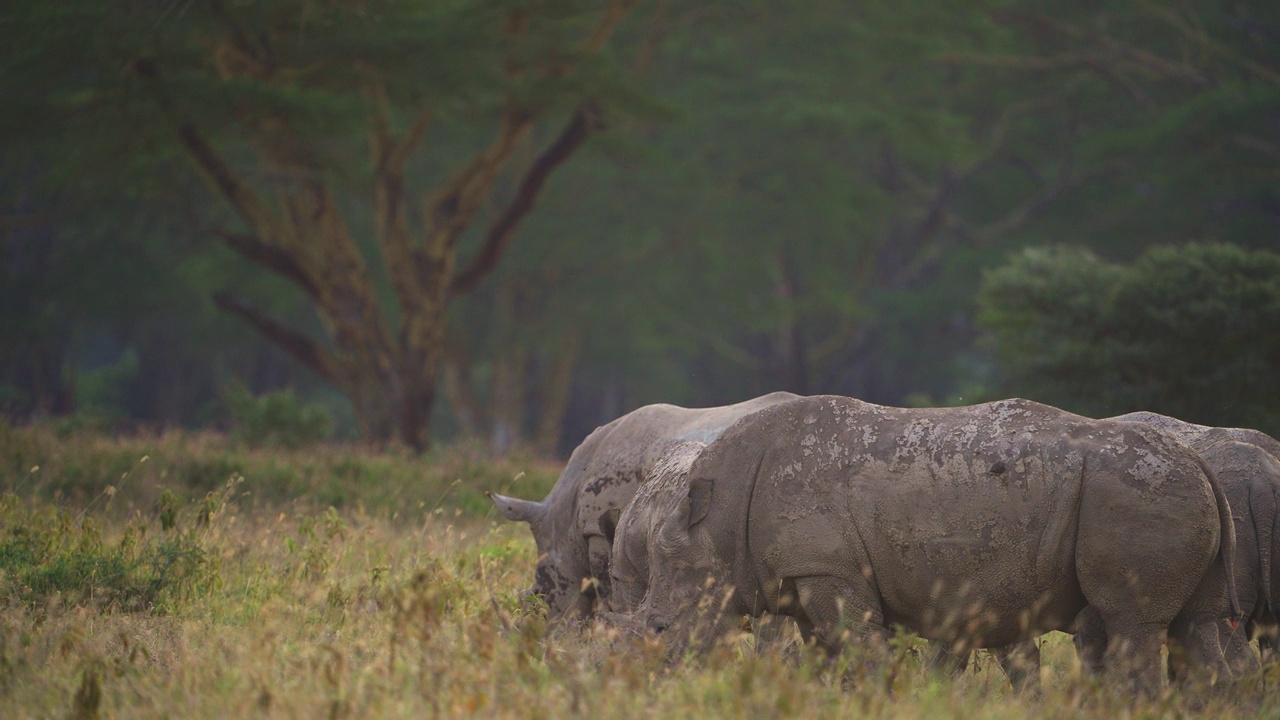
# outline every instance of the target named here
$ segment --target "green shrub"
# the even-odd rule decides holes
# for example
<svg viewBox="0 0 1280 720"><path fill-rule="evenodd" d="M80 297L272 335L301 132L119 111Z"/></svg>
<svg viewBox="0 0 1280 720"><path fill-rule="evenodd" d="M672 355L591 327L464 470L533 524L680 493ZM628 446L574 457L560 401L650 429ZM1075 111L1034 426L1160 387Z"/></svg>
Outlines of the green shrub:
<svg viewBox="0 0 1280 720"><path fill-rule="evenodd" d="M235 438L251 447L277 447L293 449L323 442L333 435L334 420L331 412L321 405L301 402L290 387L256 397L243 386L237 384L228 392L227 407L232 419L232 433Z"/></svg>
<svg viewBox="0 0 1280 720"><path fill-rule="evenodd" d="M73 517L67 510L44 503L25 504L11 493L0 499L0 598L40 609L55 600L63 605L86 606L104 610L169 611L185 601L218 586L219 578L217 555L204 545L196 528L179 530L173 517L160 537L147 537L147 522L130 522L117 541L107 541L98 522L91 516Z"/></svg>
<svg viewBox="0 0 1280 720"><path fill-rule="evenodd" d="M1153 247L1129 265L1113 264L1079 248L1030 248L986 275L978 298L980 321L1003 372L1004 390L1088 415L1105 416L1137 410L1157 411L1201 424L1247 426L1280 433L1280 376L1273 371L1280 363L1280 254L1218 244Z"/></svg>

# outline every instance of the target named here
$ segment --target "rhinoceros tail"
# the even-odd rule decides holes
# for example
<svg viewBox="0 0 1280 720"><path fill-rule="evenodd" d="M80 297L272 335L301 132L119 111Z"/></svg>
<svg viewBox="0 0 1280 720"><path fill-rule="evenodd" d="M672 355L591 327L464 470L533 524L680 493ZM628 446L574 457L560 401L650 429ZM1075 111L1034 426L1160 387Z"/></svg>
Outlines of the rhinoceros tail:
<svg viewBox="0 0 1280 720"><path fill-rule="evenodd" d="M1272 495L1271 500L1272 515L1271 532L1270 537L1264 542L1259 534L1259 554L1261 569L1261 580L1263 598L1268 611L1275 618L1280 608L1276 608L1273 590L1275 583L1273 575L1273 553L1277 539L1280 539L1280 499L1275 496L1274 488L1267 488Z"/></svg>
<svg viewBox="0 0 1280 720"><path fill-rule="evenodd" d="M1197 462L1207 478L1215 497L1220 521L1220 532L1219 557L1223 562L1233 623L1238 621L1243 615L1239 602L1234 573L1235 563L1236 535L1229 502L1216 475L1200 456L1196 454Z"/></svg>

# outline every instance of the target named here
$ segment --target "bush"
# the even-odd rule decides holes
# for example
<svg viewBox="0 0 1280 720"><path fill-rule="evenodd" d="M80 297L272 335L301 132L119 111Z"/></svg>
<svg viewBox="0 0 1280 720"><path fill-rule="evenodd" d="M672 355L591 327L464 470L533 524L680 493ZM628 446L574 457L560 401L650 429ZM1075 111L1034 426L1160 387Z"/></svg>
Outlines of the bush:
<svg viewBox="0 0 1280 720"><path fill-rule="evenodd" d="M1209 425L1242 425L1280 433L1280 378L1273 369L1280 365L1280 255L1222 244L1151 248L1129 266L1108 263L1078 248L1028 248L985 276L978 298L980 323L1003 371L1005 390L1090 415L1101 416L1146 409Z"/></svg>
<svg viewBox="0 0 1280 720"><path fill-rule="evenodd" d="M25 506L13 493L0 497L0 598L19 601L31 608L40 608L55 600L65 605L93 607L100 610L169 611L188 599L217 587L219 580L217 555L201 543L197 526L181 531L171 517L161 537L147 537L148 523L134 521L127 526L119 539L111 543L104 536L100 524L92 517L72 517L67 510L41 503Z"/></svg>
<svg viewBox="0 0 1280 720"><path fill-rule="evenodd" d="M294 449L322 442L332 437L334 422L332 412L319 404L305 404L296 398L291 387L256 397L242 385L237 384L231 388L227 400L227 407L232 419L232 434L238 440L253 447L278 447Z"/></svg>

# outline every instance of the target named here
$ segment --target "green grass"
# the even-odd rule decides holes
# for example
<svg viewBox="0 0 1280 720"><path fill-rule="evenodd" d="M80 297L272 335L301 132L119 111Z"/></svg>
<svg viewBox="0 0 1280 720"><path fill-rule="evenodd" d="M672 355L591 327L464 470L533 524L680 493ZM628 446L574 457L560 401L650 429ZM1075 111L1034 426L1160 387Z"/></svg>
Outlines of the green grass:
<svg viewBox="0 0 1280 720"><path fill-rule="evenodd" d="M499 489L532 498L543 498L558 476L559 466L522 455L493 460L478 448L462 445L438 449L419 457L404 449L376 450L354 445L327 444L289 450L254 448L220 434L171 431L160 434L119 437L82 433L68 435L51 426L13 426L0 421L0 491L49 500L82 509L111 510L117 515L152 511L167 490L183 501L200 499L219 491L233 478L244 478L238 494L241 506L276 507L301 503L310 507L415 517L425 509L484 516L491 505L482 492Z"/></svg>
<svg viewBox="0 0 1280 720"><path fill-rule="evenodd" d="M273 461L285 468L302 456L238 455L201 435L186 457L252 457L254 464L233 468L245 478L183 499L150 485L162 476L138 474L110 498L86 491L82 506L46 487L27 484L0 504L0 718L396 718L401 717L594 718L951 718L1276 717L1280 704L1251 680L1231 699L1187 699L1175 694L1137 704L1080 680L1068 638L1055 634L1044 641L1044 691L1038 696L1014 695L989 657L982 657L978 671L950 680L923 671L917 641L901 637L894 660L868 671L854 653L832 667L810 650L757 656L741 638L698 660L669 668L658 645L599 629L561 632L544 639L542 617L521 608L517 592L529 584L536 553L525 527L499 522L464 503L393 508L362 499L356 487L341 509L322 507L305 488L338 485L342 462L377 463L378 456L335 447L315 452L313 474L295 497L253 491L254 469ZM390 457L395 477L427 475L436 494L454 484L450 476L497 482L520 461L461 461L448 451L429 458ZM54 446L45 467L96 466L99 443L81 439ZM176 539L203 560L183 570L158 574L155 562ZM158 586L152 602L139 602L128 588ZM166 487L195 488L175 471L162 475ZM181 452L181 441L170 437L154 452ZM141 449L126 442L103 440L104 448ZM367 489L390 497L393 491L380 480ZM847 667L857 680L849 687L839 680Z"/></svg>

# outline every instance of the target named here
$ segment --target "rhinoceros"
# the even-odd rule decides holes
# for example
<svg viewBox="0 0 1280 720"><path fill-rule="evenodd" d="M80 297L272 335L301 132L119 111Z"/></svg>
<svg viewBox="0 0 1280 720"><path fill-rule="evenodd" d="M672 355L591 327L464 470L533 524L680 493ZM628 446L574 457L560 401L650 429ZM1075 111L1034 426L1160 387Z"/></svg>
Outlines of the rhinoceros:
<svg viewBox="0 0 1280 720"><path fill-rule="evenodd" d="M1222 640L1226 659L1235 671L1250 672L1258 660L1247 646L1250 637L1257 637L1264 650L1271 650L1276 630L1275 600L1280 597L1280 569L1274 563L1280 541L1280 443L1265 433L1253 429L1212 427L1194 424L1152 412L1137 412L1110 418L1116 421L1144 423L1170 431L1198 453L1214 472L1232 508L1234 530L1237 538L1233 575L1246 625L1237 629L1223 622L1214 630ZM1075 641L1084 671L1094 673L1101 672L1107 636L1098 612L1088 608L1080 614ZM1016 687L1035 680L1038 675L1039 652L1030 641L1011 648L993 648L993 652ZM938 643L933 644L934 662L955 672L964 669L968 656ZM1169 663L1170 676L1186 675L1187 669L1174 653Z"/></svg>
<svg viewBox="0 0 1280 720"><path fill-rule="evenodd" d="M635 410L593 431L575 450L548 496L540 503L488 493L497 508L508 520L528 522L539 553L533 584L524 594L542 596L553 619L576 613L589 616L600 602L608 600L610 546L599 524L601 516L611 509L620 510L630 499L643 479L672 446L687 442L709 443L736 421L759 410L801 397L787 392L775 392L733 405L691 409L668 404L648 405Z"/></svg>
<svg viewBox="0 0 1280 720"><path fill-rule="evenodd" d="M695 458L686 472L638 495L623 511L614 538L613 586L618 597L643 598L629 620L666 635L675 654L689 644L704 648L740 615L780 614L794 617L805 635L834 653L849 639L880 647L894 624L928 637L972 647L1004 646L1068 626L1088 603L1098 609L1111 639L1105 657L1109 669L1151 692L1162 682L1157 666L1166 632L1180 637L1238 611L1230 568L1235 543L1228 502L1201 458L1172 434L1146 425L1093 420L1019 398L963 408L899 409L833 396L815 396L768 408L741 420ZM1194 646L1204 664L1226 670L1219 646ZM639 534L643 566L628 548Z"/></svg>
<svg viewBox="0 0 1280 720"><path fill-rule="evenodd" d="M1218 634L1226 639L1224 646L1228 661L1236 671L1254 669L1257 658L1247 646L1250 637L1257 636L1264 650L1272 649L1276 620L1275 600L1280 596L1280 582L1274 562L1280 540L1280 442L1265 433L1253 429L1202 426L1152 412L1137 412L1111 418L1118 421L1139 422L1165 429L1185 441L1213 469L1232 507L1237 543L1233 573L1243 614L1247 621L1239 630L1219 622ZM1076 642L1084 669L1099 671L1101 648L1105 648L1107 636L1094 611L1087 610L1082 615ZM1172 655L1170 665L1171 676L1183 670Z"/></svg>
<svg viewBox="0 0 1280 720"><path fill-rule="evenodd" d="M1169 430L1193 447L1204 446L1211 442L1223 440L1232 440L1257 446L1275 457L1280 459L1280 442L1266 433L1255 429L1245 428L1205 426L1183 421L1176 418L1148 411L1140 411L1114 417L1109 419L1120 421L1144 423Z"/></svg>

